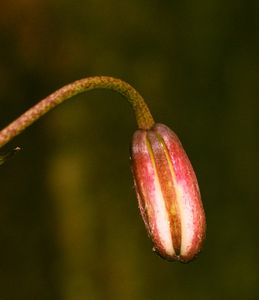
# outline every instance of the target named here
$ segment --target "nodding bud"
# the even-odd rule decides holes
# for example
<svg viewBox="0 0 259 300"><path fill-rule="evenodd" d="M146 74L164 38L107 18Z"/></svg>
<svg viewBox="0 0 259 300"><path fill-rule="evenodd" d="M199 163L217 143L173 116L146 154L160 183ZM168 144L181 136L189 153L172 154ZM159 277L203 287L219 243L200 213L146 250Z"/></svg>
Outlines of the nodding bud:
<svg viewBox="0 0 259 300"><path fill-rule="evenodd" d="M163 124L156 124L149 130L145 130L139 129L134 133L132 145L132 168L134 180L140 211L149 235L153 242L155 251L162 257L168 260L175 261L188 262L194 258L200 250L205 236L206 225L205 216L198 185L196 177L190 162L176 134Z"/></svg>

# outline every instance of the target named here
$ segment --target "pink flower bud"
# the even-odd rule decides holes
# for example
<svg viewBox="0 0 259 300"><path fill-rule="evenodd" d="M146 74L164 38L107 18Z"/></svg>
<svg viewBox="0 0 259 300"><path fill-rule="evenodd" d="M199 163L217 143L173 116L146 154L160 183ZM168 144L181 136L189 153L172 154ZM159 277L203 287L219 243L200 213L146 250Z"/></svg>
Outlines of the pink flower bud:
<svg viewBox="0 0 259 300"><path fill-rule="evenodd" d="M155 251L162 257L168 260L187 262L191 260L197 255L201 248L205 235L206 225L205 216L196 177L190 162L176 134L163 124L156 124L152 129L146 130L139 129L134 133L132 147L132 167L135 185L140 211L149 235L153 242Z"/></svg>

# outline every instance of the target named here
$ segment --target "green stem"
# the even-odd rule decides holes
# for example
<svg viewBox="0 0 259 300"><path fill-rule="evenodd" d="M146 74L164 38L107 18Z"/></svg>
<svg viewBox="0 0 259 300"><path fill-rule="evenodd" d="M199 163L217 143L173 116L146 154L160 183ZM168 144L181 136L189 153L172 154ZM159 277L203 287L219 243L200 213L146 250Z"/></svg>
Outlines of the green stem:
<svg viewBox="0 0 259 300"><path fill-rule="evenodd" d="M138 92L131 86L127 83L119 79L103 76L98 76L94 77L90 77L76 81L63 87L46 97L28 110L2 130L0 132L0 147L3 146L29 126L50 110L59 104L77 94L94 89L111 89L123 95L131 103L134 110L138 127L146 130L151 128L154 124L154 120L144 100Z"/></svg>

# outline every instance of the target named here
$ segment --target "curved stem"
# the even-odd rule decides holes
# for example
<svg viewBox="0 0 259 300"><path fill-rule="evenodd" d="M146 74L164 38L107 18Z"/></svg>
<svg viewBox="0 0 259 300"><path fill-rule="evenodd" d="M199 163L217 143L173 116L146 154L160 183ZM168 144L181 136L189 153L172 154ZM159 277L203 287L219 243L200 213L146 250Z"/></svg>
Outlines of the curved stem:
<svg viewBox="0 0 259 300"><path fill-rule="evenodd" d="M59 89L42 100L28 110L2 130L0 132L0 147L3 146L42 116L57 105L77 94L94 89L111 89L123 95L131 103L135 113L137 124L140 129L150 129L154 124L154 120L144 100L138 92L134 88L124 81L112 77L102 76L97 76L95 77L90 77L78 80Z"/></svg>

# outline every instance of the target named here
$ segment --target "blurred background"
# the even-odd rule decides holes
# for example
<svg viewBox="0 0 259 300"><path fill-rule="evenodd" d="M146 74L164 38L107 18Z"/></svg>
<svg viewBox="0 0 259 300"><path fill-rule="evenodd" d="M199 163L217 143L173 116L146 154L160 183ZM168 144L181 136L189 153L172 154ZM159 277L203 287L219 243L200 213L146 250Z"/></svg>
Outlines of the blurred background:
<svg viewBox="0 0 259 300"><path fill-rule="evenodd" d="M196 170L207 216L207 238L202 252L196 260L189 264L169 263L154 254L138 211L129 164L129 145L136 125L130 105L119 95L110 91L94 91L78 96L55 109L6 146L3 151L19 145L23 150L1 167L0 236L0 300L37 299L84 300L199 299L258 299L259 291L258 236L258 112L259 80L259 2L247 0L176 1L134 0L121 1L87 0L70 1L64 0L17 0L1 2L0 33L0 124L2 128L39 100L65 84L84 77L96 75L111 75L126 80L141 93L149 105L155 119L170 126L179 136Z"/></svg>

